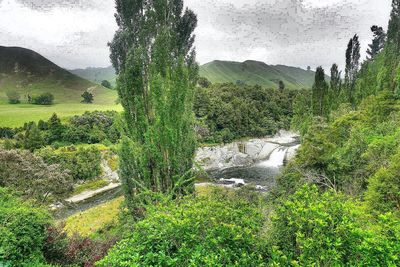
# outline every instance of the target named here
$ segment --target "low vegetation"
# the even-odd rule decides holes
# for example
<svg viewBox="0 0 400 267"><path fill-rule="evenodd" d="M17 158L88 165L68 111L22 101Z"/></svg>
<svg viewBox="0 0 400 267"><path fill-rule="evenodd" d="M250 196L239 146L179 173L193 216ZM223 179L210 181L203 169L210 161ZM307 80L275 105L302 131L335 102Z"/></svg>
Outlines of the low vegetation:
<svg viewBox="0 0 400 267"><path fill-rule="evenodd" d="M43 249L46 238L45 230L50 221L50 215L41 209L35 208L12 195L6 190L6 189L0 188L0 265L5 266L24 266L24 264L35 264L39 265L43 260Z"/></svg>
<svg viewBox="0 0 400 267"><path fill-rule="evenodd" d="M82 236L88 237L92 236L96 236L96 233L109 226L114 227L112 226L118 225L118 220L121 204L122 206L123 198L121 197L95 207L83 212L74 215L66 219L64 228L69 235L72 236L76 233Z"/></svg>
<svg viewBox="0 0 400 267"><path fill-rule="evenodd" d="M37 96L32 97L32 102L33 104L42 105L52 105L54 101L54 98L53 94L49 93L44 93Z"/></svg>

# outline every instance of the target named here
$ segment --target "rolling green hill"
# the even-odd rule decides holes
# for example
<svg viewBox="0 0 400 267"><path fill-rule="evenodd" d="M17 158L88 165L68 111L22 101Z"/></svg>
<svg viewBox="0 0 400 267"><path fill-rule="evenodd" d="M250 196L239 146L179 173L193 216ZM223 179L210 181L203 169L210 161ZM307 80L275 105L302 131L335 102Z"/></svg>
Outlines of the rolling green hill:
<svg viewBox="0 0 400 267"><path fill-rule="evenodd" d="M287 88L294 89L311 88L314 82L315 72L304 70L300 68L281 65L268 65L262 62L256 61L246 61L242 63L238 62L220 61L212 61L212 62L205 64L200 67L200 75L208 79L213 83L222 83L229 82L236 83L238 80L250 85L255 85L257 84L269 88L277 88L280 80L284 82ZM111 66L107 68L92 68L71 70L71 72L83 78L99 84L103 80L109 80L114 86L115 84L116 76L113 68ZM327 75L327 80L330 80Z"/></svg>
<svg viewBox="0 0 400 267"><path fill-rule="evenodd" d="M315 75L315 71L309 71L299 68L280 65L275 66L256 61L246 61L242 63L238 62L220 61L213 61L201 66L200 71L200 75L207 78L213 83L219 83L230 82L235 83L239 80L250 85L259 85L270 88L277 88L280 80L284 82L286 87L292 89L311 88L313 84Z"/></svg>
<svg viewBox="0 0 400 267"><path fill-rule="evenodd" d="M5 126L20 126L25 122L30 120L35 121L41 119L47 119L54 111L62 117L83 113L87 110L99 110L120 109L120 107L114 103L117 98L117 91L110 90L84 79L65 70L34 51L18 47L6 47L0 46L0 127ZM34 96L46 92L52 93L55 98L55 104L51 106L38 106L27 103L27 94ZM13 105L7 103L6 91L18 91L21 96L21 104ZM91 91L94 95L94 104L81 104L81 94L86 90Z"/></svg>
<svg viewBox="0 0 400 267"><path fill-rule="evenodd" d="M70 72L76 75L93 82L99 84L104 80L106 80L110 82L114 87L116 83L116 76L114 68L111 65L110 67L104 68L92 68L80 69L70 70Z"/></svg>

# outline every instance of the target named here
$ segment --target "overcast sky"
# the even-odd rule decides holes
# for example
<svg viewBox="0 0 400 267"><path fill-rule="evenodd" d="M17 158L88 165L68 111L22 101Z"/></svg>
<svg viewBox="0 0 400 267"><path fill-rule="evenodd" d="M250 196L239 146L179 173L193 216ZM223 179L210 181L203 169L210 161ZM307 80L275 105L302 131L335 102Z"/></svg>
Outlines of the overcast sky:
<svg viewBox="0 0 400 267"><path fill-rule="evenodd" d="M215 60L243 61L249 59L262 61L268 64L282 64L306 68L309 64L313 69L320 64L326 68L335 62L343 66L345 50L348 41L355 33L359 34L364 52L372 36L369 29L371 25L376 24L387 28L391 0L186 0L185 3L198 14L199 23L196 33L197 60L202 64ZM108 43L112 38L116 27L114 20L114 0L0 0L0 45L25 47L37 51L66 69L110 66Z"/></svg>

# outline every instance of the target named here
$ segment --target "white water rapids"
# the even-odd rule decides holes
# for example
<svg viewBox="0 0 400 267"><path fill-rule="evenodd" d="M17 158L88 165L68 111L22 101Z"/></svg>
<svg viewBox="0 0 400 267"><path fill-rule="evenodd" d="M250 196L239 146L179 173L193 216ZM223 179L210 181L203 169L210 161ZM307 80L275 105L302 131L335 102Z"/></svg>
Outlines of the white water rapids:
<svg viewBox="0 0 400 267"><path fill-rule="evenodd" d="M275 149L271 154L268 160L263 161L258 164L259 167L270 168L279 168L283 166L284 165L284 161L289 148L287 147L283 147L283 146Z"/></svg>

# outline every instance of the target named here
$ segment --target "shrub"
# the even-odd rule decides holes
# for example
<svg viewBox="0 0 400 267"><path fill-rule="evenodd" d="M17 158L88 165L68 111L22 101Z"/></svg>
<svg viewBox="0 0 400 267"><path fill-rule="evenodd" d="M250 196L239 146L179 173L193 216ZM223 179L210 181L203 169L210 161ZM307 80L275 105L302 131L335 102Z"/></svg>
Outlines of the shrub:
<svg viewBox="0 0 400 267"><path fill-rule="evenodd" d="M37 152L44 160L47 164L59 164L62 168L67 169L75 180L92 180L100 176L102 172L101 165L101 153L99 149L93 146L86 148L78 148L71 146L56 150L49 148L45 148Z"/></svg>
<svg viewBox="0 0 400 267"><path fill-rule="evenodd" d="M112 86L110 82L106 80L103 80L101 83L102 86L109 89L112 89Z"/></svg>
<svg viewBox="0 0 400 267"><path fill-rule="evenodd" d="M9 194L5 189L0 188L0 266L11 264L8 266L20 266L26 263L31 264L35 262L39 262L43 259L42 250L45 238L45 228L49 221L50 217L47 213L40 209L34 208L22 202Z"/></svg>
<svg viewBox="0 0 400 267"><path fill-rule="evenodd" d="M8 102L11 104L16 104L20 103L20 94L16 91L7 91L6 94L8 98Z"/></svg>
<svg viewBox="0 0 400 267"><path fill-rule="evenodd" d="M272 250L272 263L277 266L397 266L400 262L399 254L400 250L400 225L397 218L390 215L382 216L376 221L372 218L367 217L365 210L348 201L341 195L333 191L328 191L324 193L319 193L317 187L308 185L303 187L276 209L276 213L272 218L272 228L269 233L269 237L274 246Z"/></svg>
<svg viewBox="0 0 400 267"><path fill-rule="evenodd" d="M27 151L11 150L0 150L0 187L8 187L20 193L25 198L34 200L38 203L46 203L55 200L63 199L68 193L72 191L72 178L67 170L61 170L61 166L57 165L48 165L44 163L42 159Z"/></svg>
<svg viewBox="0 0 400 267"><path fill-rule="evenodd" d="M7 138L5 139L9 139L13 137L16 132L15 130L7 127L0 127L0 139Z"/></svg>
<svg viewBox="0 0 400 267"><path fill-rule="evenodd" d="M44 255L48 263L64 266L81 266L90 267L95 266L95 262L103 258L111 247L116 243L116 237L108 237L104 240L88 238L75 234L71 237L68 237L66 232L63 229L63 225L59 226L51 226L47 228L47 237L44 248Z"/></svg>
<svg viewBox="0 0 400 267"><path fill-rule="evenodd" d="M23 135L21 136L22 138L19 143L19 147L22 147L31 151L33 151L42 147L45 145L45 141L42 135L42 133L36 125L37 124L33 123L27 129Z"/></svg>
<svg viewBox="0 0 400 267"><path fill-rule="evenodd" d="M388 167L383 167L378 170L369 180L368 190L367 190L365 195L370 207L376 211L381 212L386 212L395 211L400 212L400 175L399 177L400 169L400 151L394 155L391 160Z"/></svg>
<svg viewBox="0 0 400 267"><path fill-rule="evenodd" d="M122 266L261 266L265 265L262 249L260 233L264 220L262 213L255 204L244 198L235 197L218 190L213 192L213 196L205 197L187 197L179 201L173 201L149 207L144 219L136 224L131 235L119 243L111 250L107 257L98 263L99 266L111 266L115 267Z"/></svg>
<svg viewBox="0 0 400 267"><path fill-rule="evenodd" d="M39 105L52 105L54 100L54 96L50 93L43 93L43 94L33 97L33 103Z"/></svg>
<svg viewBox="0 0 400 267"><path fill-rule="evenodd" d="M90 92L86 91L80 96L84 99L80 102L85 103L93 103L94 97L94 95Z"/></svg>

